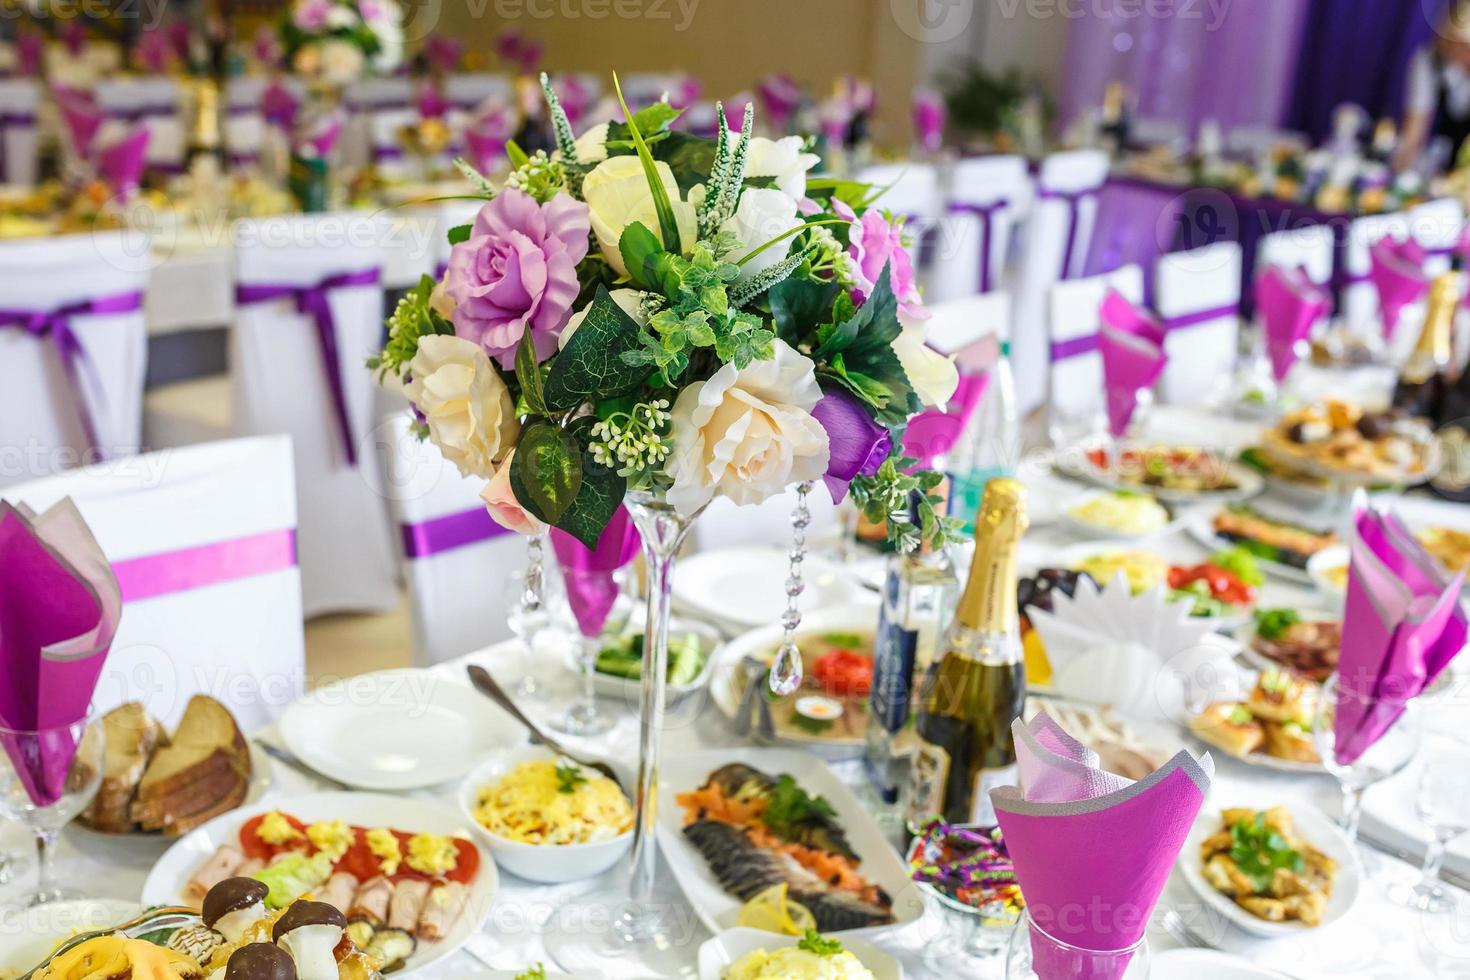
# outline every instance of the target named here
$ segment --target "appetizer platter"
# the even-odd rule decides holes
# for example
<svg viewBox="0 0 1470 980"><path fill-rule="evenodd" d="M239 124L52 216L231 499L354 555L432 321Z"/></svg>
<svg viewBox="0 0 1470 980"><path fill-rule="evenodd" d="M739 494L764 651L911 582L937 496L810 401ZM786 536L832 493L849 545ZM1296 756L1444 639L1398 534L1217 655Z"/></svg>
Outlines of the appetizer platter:
<svg viewBox="0 0 1470 980"><path fill-rule="evenodd" d="M1201 740L1231 756L1253 765L1290 772L1325 773L1313 737L1313 728L1320 689L1317 685L1284 669L1272 669L1259 674L1245 701L1216 701L1190 721L1189 729Z"/></svg>
<svg viewBox="0 0 1470 980"><path fill-rule="evenodd" d="M787 885L789 899L809 912L816 929L824 933L840 933L844 943L850 935L868 935L910 923L923 913L923 901L898 853L852 791L819 760L808 753L777 748L740 751L741 762L732 763L729 750L699 752L673 758L666 763L658 803L659 843L684 893L704 923L714 932L737 925L743 905L775 885Z"/></svg>
<svg viewBox="0 0 1470 980"><path fill-rule="evenodd" d="M1348 486L1400 485L1420 483L1432 476L1436 468L1433 435L1427 424L1397 409L1370 413L1351 403L1329 399L1290 412L1263 434L1259 448L1267 457L1307 474Z"/></svg>
<svg viewBox="0 0 1470 980"><path fill-rule="evenodd" d="M460 808L499 865L505 870L532 881L554 883L578 880L598 875L617 862L631 846L634 815L631 802L617 784L595 770L559 756L545 747L527 747L494 757L469 774L459 792Z"/></svg>
<svg viewBox="0 0 1470 980"><path fill-rule="evenodd" d="M0 936L5 937L4 947L0 954L0 976L20 976L45 961L63 942L80 933L98 930L136 917L142 911L138 902L107 899L79 899L44 904L36 907L10 910L0 915Z"/></svg>
<svg viewBox="0 0 1470 980"><path fill-rule="evenodd" d="M1177 516L1170 506L1145 492L1125 489L1086 494L1063 505L1060 520L1068 529L1088 537L1129 540L1150 538L1168 533L1177 525Z"/></svg>
<svg viewBox="0 0 1470 980"><path fill-rule="evenodd" d="M1294 935L1332 923L1347 914L1358 897L1362 877L1352 842L1327 816L1311 808L1233 806L1220 809L1207 808L1199 814L1177 862L1188 885L1211 907L1244 931L1271 938Z"/></svg>
<svg viewBox="0 0 1470 980"><path fill-rule="evenodd" d="M1342 624L1338 616L1326 612L1287 608L1257 609L1251 622L1236 633L1246 659L1264 671L1284 668L1320 685L1337 669L1342 635Z"/></svg>
<svg viewBox="0 0 1470 980"><path fill-rule="evenodd" d="M524 728L462 681L418 668L369 673L324 685L288 706L279 720L279 732L288 749L307 765L339 782L362 789L393 791L431 786L462 778L474 760L489 752L521 744L525 739ZM443 751L448 744L457 747L455 752Z"/></svg>
<svg viewBox="0 0 1470 980"><path fill-rule="evenodd" d="M1218 552L1207 561L1194 564L1174 564L1155 552L1139 548L1099 550L1096 546L1074 548L1064 552L1062 564L1105 585L1121 573L1135 596L1162 587L1171 602L1189 602L1192 616L1210 619L1221 629L1230 629L1246 620L1256 601L1257 588L1264 580L1251 557L1231 549Z"/></svg>
<svg viewBox="0 0 1470 980"><path fill-rule="evenodd" d="M77 820L80 825L101 834L181 836L218 815L260 799L271 786L271 763L262 751L247 742L232 714L219 702L205 694L192 696L177 727L171 734L137 702L124 703L102 717L106 743L102 784L90 805Z"/></svg>
<svg viewBox="0 0 1470 980"><path fill-rule="evenodd" d="M1307 472L1263 451L1257 447L1248 447L1239 454L1241 464L1259 473L1264 479L1266 488L1271 494L1285 499L1298 506L1314 509L1323 506L1331 500L1334 492L1333 483L1329 480Z"/></svg>
<svg viewBox="0 0 1470 980"><path fill-rule="evenodd" d="M1306 566L1314 555L1336 545L1339 540L1335 532L1307 526L1302 523L1267 514L1260 509L1244 503L1229 504L1212 515L1196 514L1185 524L1189 534L1204 547L1212 549L1240 549L1252 555L1264 570L1284 579L1301 583L1311 582Z"/></svg>
<svg viewBox="0 0 1470 980"><path fill-rule="evenodd" d="M824 980L903 980L902 966L892 956L861 940L847 937L825 937L813 931L801 937L779 936L755 929L735 928L724 932L705 942L699 949L699 980L755 980L777 976L794 980L817 978Z"/></svg>
<svg viewBox="0 0 1470 980"><path fill-rule="evenodd" d="M461 946L487 916L499 880L493 863L484 860L463 819L453 811L426 801L363 793L320 793L280 799L275 807L258 805L215 818L174 843L153 868L143 887L142 903L200 908L212 888L225 879L255 880L265 888L263 902L268 912L283 909L307 894L351 919L349 935L361 950L375 945L388 958L381 966L408 973L438 961Z"/></svg>
<svg viewBox="0 0 1470 980"><path fill-rule="evenodd" d="M714 657L722 638L714 628L690 619L676 617L671 624L668 653L668 680L667 695L671 702L677 701L707 685L713 669ZM641 690L643 631L634 628L606 640L595 661L594 685L597 693L635 706Z"/></svg>
<svg viewBox="0 0 1470 980"><path fill-rule="evenodd" d="M1109 489L1142 490L1161 500L1177 503L1222 502L1252 498L1263 489L1264 483L1259 473L1219 452L1200 448L1159 446L1127 449L1112 453L1101 447L1061 454L1056 467L1062 474L1089 481Z"/></svg>

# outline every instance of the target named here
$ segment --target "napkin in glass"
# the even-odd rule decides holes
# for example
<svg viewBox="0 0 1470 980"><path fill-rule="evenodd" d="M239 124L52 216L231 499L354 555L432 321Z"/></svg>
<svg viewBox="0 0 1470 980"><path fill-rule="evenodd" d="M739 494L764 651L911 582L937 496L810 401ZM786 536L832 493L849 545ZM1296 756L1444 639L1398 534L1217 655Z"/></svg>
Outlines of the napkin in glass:
<svg viewBox="0 0 1470 980"><path fill-rule="evenodd" d="M925 152L932 153L937 152L942 145L947 113L943 97L939 92L926 88L919 88L914 91L912 104L914 128L919 144Z"/></svg>
<svg viewBox="0 0 1470 980"><path fill-rule="evenodd" d="M1161 322L1149 312L1132 303L1115 290L1109 290L1099 308L1100 322L1117 330L1142 337L1162 345L1165 337L1165 330Z"/></svg>
<svg viewBox="0 0 1470 980"><path fill-rule="evenodd" d="M569 604L584 636L593 637L600 635L619 594L619 588L614 573L634 559L641 546L641 538L626 507L620 505L598 539L597 547L591 550L571 535L557 528L552 528L550 534L553 547L562 571Z"/></svg>
<svg viewBox="0 0 1470 980"><path fill-rule="evenodd" d="M100 147L97 153L97 166L99 178L120 195L126 198L137 189L147 162L147 154L151 132L145 125L137 125L119 138Z"/></svg>
<svg viewBox="0 0 1470 980"><path fill-rule="evenodd" d="M1422 271L1426 253L1413 239L1398 240L1390 236L1379 240L1370 247L1370 279L1378 294L1385 338L1391 340L1399 324L1403 310L1424 298L1430 285L1429 277Z"/></svg>
<svg viewBox="0 0 1470 980"><path fill-rule="evenodd" d="M1326 291L1312 281L1303 268L1289 270L1278 266L1268 266L1259 277L1255 285L1257 307L1260 313L1265 347L1275 380L1280 385L1298 358L1298 345L1306 339L1315 323L1331 310L1331 297Z"/></svg>
<svg viewBox="0 0 1470 980"><path fill-rule="evenodd" d="M1099 346L1102 359L1109 430L1116 439L1125 434L1136 410L1140 391L1152 388L1162 373L1167 359L1160 342L1150 337L1122 330L1105 323L1099 328Z"/></svg>
<svg viewBox="0 0 1470 980"><path fill-rule="evenodd" d="M39 516L25 506L0 502L0 677L0 725L15 731L48 731L43 737L8 735L2 741L30 798L40 807L59 800L77 746L65 727L85 718L121 616L121 596L110 566L74 504L67 498Z"/></svg>
<svg viewBox="0 0 1470 980"><path fill-rule="evenodd" d="M1410 702L1427 688L1466 644L1468 622L1459 602L1465 572L1449 577L1396 516L1364 507L1356 515L1347 586L1334 721L1335 755L1342 765L1352 764L1391 728Z"/></svg>
<svg viewBox="0 0 1470 980"><path fill-rule="evenodd" d="M1140 940L1178 854L1208 793L1214 766L1208 753L1199 759L1182 750L1152 774L1136 782L1102 770L1095 752L1073 739L1043 711L1028 724L1013 722L1020 786L992 789L991 797L1032 921L1054 938L1079 949L1102 952L1128 949ZM1032 942L1036 973L1041 977L1063 976L1077 980L1114 980L1126 967L1115 958L1105 966L1042 942Z"/></svg>

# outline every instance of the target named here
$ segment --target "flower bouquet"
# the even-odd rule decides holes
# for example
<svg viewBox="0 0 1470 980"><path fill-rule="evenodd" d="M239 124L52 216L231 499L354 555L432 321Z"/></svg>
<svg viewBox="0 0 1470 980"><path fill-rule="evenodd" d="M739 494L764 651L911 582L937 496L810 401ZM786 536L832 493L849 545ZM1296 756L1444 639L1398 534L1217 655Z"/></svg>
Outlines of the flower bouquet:
<svg viewBox="0 0 1470 980"><path fill-rule="evenodd" d="M398 67L404 56L403 13L396 0L296 0L281 21L279 30L282 47L294 71L302 76L333 86L341 86L357 80L368 69L378 73L389 73Z"/></svg>
<svg viewBox="0 0 1470 980"><path fill-rule="evenodd" d="M425 277L391 314L385 349L369 363L384 379L400 381L417 417L417 429L467 476L482 477L491 518L513 531L533 535L555 526L591 549L625 500L644 541L649 594L634 894L646 912L653 885L650 803L666 672L668 587L673 555L692 521L716 496L751 505L797 487L789 631L795 629L807 490L822 479L836 500L848 494L903 547L943 543L958 524L936 512L938 474L914 471L898 450L911 415L948 400L958 381L953 363L924 346L924 310L899 220L874 207L875 191L858 183L808 177L818 160L798 137L755 139L750 105L738 133L721 124L712 139L671 128L681 112L664 100L630 113L613 78L625 120L602 123L577 136L545 75L541 76L558 149L529 156L508 142L510 174L499 188L463 161L455 161L486 200L472 224L450 230L451 256L441 281ZM649 937L647 918L615 933ZM634 950L599 950L597 963ZM922 504L911 518L907 501L915 489Z"/></svg>

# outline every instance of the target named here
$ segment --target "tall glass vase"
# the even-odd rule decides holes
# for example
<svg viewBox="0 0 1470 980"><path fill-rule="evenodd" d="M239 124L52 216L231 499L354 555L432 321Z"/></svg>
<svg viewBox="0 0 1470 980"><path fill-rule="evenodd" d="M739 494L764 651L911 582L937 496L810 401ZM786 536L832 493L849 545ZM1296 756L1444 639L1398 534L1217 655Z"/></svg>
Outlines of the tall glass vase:
<svg viewBox="0 0 1470 980"><path fill-rule="evenodd" d="M659 791L660 754L666 699L672 580L675 558L697 516L684 516L655 494L633 493L625 501L641 536L647 575L647 605L641 683L639 765L632 792L635 811L634 838L626 882L569 902L548 924L544 943L555 962L566 972L618 979L629 978L693 976L697 950L694 915L673 885L661 888L657 873L656 804Z"/></svg>

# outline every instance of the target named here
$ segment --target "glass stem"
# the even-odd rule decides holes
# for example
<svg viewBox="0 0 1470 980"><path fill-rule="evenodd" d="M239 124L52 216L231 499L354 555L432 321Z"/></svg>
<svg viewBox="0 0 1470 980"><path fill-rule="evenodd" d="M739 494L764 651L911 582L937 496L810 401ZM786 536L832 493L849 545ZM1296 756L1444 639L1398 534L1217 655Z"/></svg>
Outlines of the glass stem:
<svg viewBox="0 0 1470 980"><path fill-rule="evenodd" d="M33 903L38 904L50 901L55 897L54 855L58 832L54 830L39 830L35 833L37 854L37 885Z"/></svg>
<svg viewBox="0 0 1470 980"><path fill-rule="evenodd" d="M1428 846L1422 867L1420 887L1420 891L1426 893L1436 892L1439 888L1439 874L1445 858L1448 840L1436 832Z"/></svg>
<svg viewBox="0 0 1470 980"><path fill-rule="evenodd" d="M1345 782L1341 784L1342 798L1342 806L1341 827L1349 838L1356 844L1361 816L1363 795L1366 787L1352 785Z"/></svg>
<svg viewBox="0 0 1470 980"><path fill-rule="evenodd" d="M596 713L595 686L594 674L596 661L601 647L600 636L583 636L581 640L582 646L582 696L588 717Z"/></svg>

